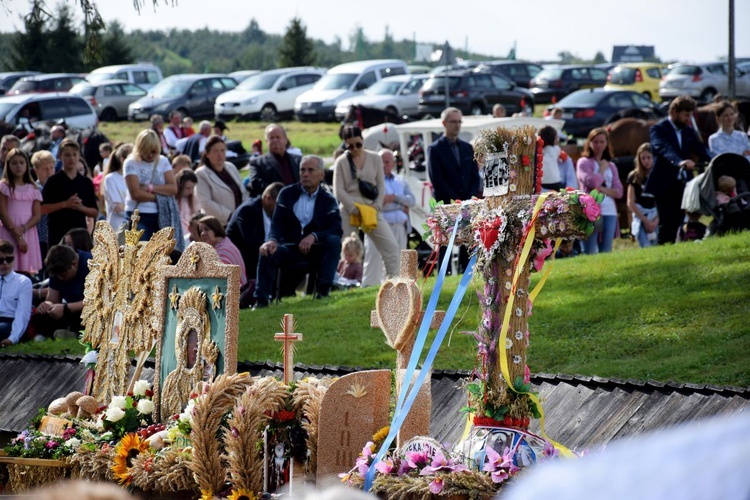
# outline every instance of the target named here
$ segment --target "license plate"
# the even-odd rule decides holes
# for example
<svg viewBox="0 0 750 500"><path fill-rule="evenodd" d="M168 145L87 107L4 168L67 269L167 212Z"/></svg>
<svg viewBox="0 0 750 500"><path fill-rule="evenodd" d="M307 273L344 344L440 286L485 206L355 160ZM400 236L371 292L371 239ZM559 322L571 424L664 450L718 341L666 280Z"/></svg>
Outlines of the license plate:
<svg viewBox="0 0 750 500"><path fill-rule="evenodd" d="M441 102L445 100L444 96L439 94L434 94L436 95L431 95L425 96L424 101L429 102Z"/></svg>
<svg viewBox="0 0 750 500"><path fill-rule="evenodd" d="M669 81L669 86L671 86L673 88L681 88L684 86L684 82L680 80L675 80L670 82Z"/></svg>
<svg viewBox="0 0 750 500"><path fill-rule="evenodd" d="M316 110L311 108L305 108L307 109L303 109L300 111L304 114L315 114L316 112Z"/></svg>
<svg viewBox="0 0 750 500"><path fill-rule="evenodd" d="M573 118L573 113L564 113L563 112L562 119L567 120L569 120Z"/></svg>
<svg viewBox="0 0 750 500"><path fill-rule="evenodd" d="M148 119L149 115L144 113L134 113L134 118L137 120L144 120Z"/></svg>

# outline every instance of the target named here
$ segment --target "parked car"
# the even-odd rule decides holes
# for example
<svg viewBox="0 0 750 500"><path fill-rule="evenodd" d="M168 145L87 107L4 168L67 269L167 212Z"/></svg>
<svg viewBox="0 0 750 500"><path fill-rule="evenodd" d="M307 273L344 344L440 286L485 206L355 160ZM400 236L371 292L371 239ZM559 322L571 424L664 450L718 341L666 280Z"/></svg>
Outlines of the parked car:
<svg viewBox="0 0 750 500"><path fill-rule="evenodd" d="M556 102L578 89L603 87L606 83L608 73L602 69L591 66L569 65L544 69L529 81L530 88L535 97L536 102Z"/></svg>
<svg viewBox="0 0 750 500"><path fill-rule="evenodd" d="M12 95L34 93L57 92L67 92L76 84L86 81L84 78L76 74L56 73L58 74L42 74L21 78L8 90L7 94Z"/></svg>
<svg viewBox="0 0 750 500"><path fill-rule="evenodd" d="M129 105L128 110L128 120L145 120L154 114L160 114L166 118L172 110L179 110L183 116L189 116L195 118L212 117L214 113L214 104L217 97L223 93L236 87L236 81L227 75L221 74L186 74L167 77L151 89L147 95Z"/></svg>
<svg viewBox="0 0 750 500"><path fill-rule="evenodd" d="M486 68L490 70L501 74L515 83L519 87L529 88L530 80L543 70L542 66L532 63L521 61L513 61L501 60L499 61L490 61L482 63L478 68L482 69Z"/></svg>
<svg viewBox="0 0 750 500"><path fill-rule="evenodd" d="M299 96L296 100L294 109L296 117L301 121L316 121L335 120L335 108L341 100L360 94L366 89L379 80L391 76L408 74L408 68L404 61L396 59L385 59L381 60L367 60L342 64L330 69L312 88Z"/></svg>
<svg viewBox="0 0 750 500"><path fill-rule="evenodd" d="M86 79L90 82L95 83L101 82L107 80L125 80L131 83L136 84L144 89L148 90L152 88L163 79L162 71L156 65L149 63L116 65L97 68L88 75Z"/></svg>
<svg viewBox="0 0 750 500"><path fill-rule="evenodd" d="M659 101L659 86L662 75L662 70L665 66L664 64L647 62L636 62L634 63L625 63L615 66L610 72L607 78L607 83L604 88L615 90L630 90L641 93L645 97L653 101Z"/></svg>
<svg viewBox="0 0 750 500"><path fill-rule="evenodd" d="M660 82L659 93L662 100L669 101L681 95L689 95L699 101L706 103L712 102L715 96L719 93L726 95L728 91L728 63L722 62L700 64L674 64ZM735 71L736 96L750 98L750 75L736 66Z"/></svg>
<svg viewBox="0 0 750 500"><path fill-rule="evenodd" d="M418 112L419 98L419 90L430 75L424 74L416 75L401 75L385 78L377 82L367 89L361 95L340 101L335 111L337 120L343 120L352 105L358 105L387 111L398 116L416 116Z"/></svg>
<svg viewBox="0 0 750 500"><path fill-rule="evenodd" d="M63 121L69 126L82 129L93 127L97 124L97 114L87 101L79 96L66 93L42 93L40 94L19 94L0 97L0 120L16 125L22 124L26 121L31 123L38 122L47 122L58 123Z"/></svg>
<svg viewBox="0 0 750 500"><path fill-rule="evenodd" d="M310 67L293 67L266 71L249 77L241 83L234 89L220 95L216 100L213 111L218 119L244 118L255 119L259 118L265 121L275 121L280 118L293 116L295 101L298 96L310 89L325 73L325 69Z"/></svg>
<svg viewBox="0 0 750 500"><path fill-rule="evenodd" d="M70 90L71 94L79 95L87 100L96 111L100 120L110 122L120 119L126 119L128 114L128 105L147 95L147 91L137 85L124 80L105 80L97 83L81 83L75 86Z"/></svg>
<svg viewBox="0 0 750 500"><path fill-rule="evenodd" d="M654 118L659 117L663 114L658 111L657 105L638 92L617 90L600 89L582 89L574 92L548 108L547 112L551 111L551 107L558 107L563 109L564 130L567 134L577 137L586 137L593 128L600 127L615 113L628 109L637 108Z"/></svg>
<svg viewBox="0 0 750 500"><path fill-rule="evenodd" d="M236 71L229 73L229 76L235 79L238 83L238 85L251 76L261 73L261 70L239 70L241 71Z"/></svg>
<svg viewBox="0 0 750 500"><path fill-rule="evenodd" d="M470 70L464 70L432 75L424 84L419 92L420 98L418 109L418 115L425 116L438 117L444 108L450 105L456 107L461 110L463 114L482 115L490 113L494 105L498 103L502 104L509 115L522 111L529 116L533 115L534 107L534 96L526 89L519 87L502 75L493 72ZM450 99L446 101L446 88Z"/></svg>
<svg viewBox="0 0 750 500"><path fill-rule="evenodd" d="M38 75L41 74L40 72L27 71L23 72L0 72L0 95L5 95L13 85L20 79L25 77Z"/></svg>

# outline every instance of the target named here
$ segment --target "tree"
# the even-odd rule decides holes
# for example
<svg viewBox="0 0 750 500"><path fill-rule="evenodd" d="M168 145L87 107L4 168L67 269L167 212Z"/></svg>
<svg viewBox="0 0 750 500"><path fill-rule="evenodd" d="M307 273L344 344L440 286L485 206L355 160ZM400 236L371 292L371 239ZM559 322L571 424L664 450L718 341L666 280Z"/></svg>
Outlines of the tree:
<svg viewBox="0 0 750 500"><path fill-rule="evenodd" d="M242 31L241 35L242 43L245 45L249 45L253 43L263 44L266 40L266 36L265 32L261 30L258 23L255 18L252 18L249 23L247 27Z"/></svg>
<svg viewBox="0 0 750 500"><path fill-rule="evenodd" d="M384 39L379 45L377 53L381 58L387 59L396 58L396 53L394 40L388 25L386 25Z"/></svg>
<svg viewBox="0 0 750 500"><path fill-rule="evenodd" d="M132 52L131 48L127 42L122 24L119 21L115 20L110 23L102 40L101 61L101 65L111 65L129 63L133 61Z"/></svg>
<svg viewBox="0 0 750 500"><path fill-rule="evenodd" d="M12 49L10 60L10 68L17 71L30 70L36 70L41 71L45 69L45 63L47 44L47 24L51 17L40 5L42 0L33 0L31 12L23 18L25 29L23 33L16 33L11 43Z"/></svg>
<svg viewBox="0 0 750 500"><path fill-rule="evenodd" d="M289 27L282 40L281 46L279 49L279 67L308 66L314 64L315 58L312 41L306 36L306 28L302 23L300 19L295 17L292 20Z"/></svg>
<svg viewBox="0 0 750 500"><path fill-rule="evenodd" d="M54 16L55 20L54 28L48 34L48 39L45 69L42 71L51 72L79 72L83 70L83 62L81 56L83 46L78 33L74 26L74 20L70 7L66 4L60 4Z"/></svg>
<svg viewBox="0 0 750 500"><path fill-rule="evenodd" d="M599 64L606 63L607 61L604 55L601 51L598 51L595 55L593 60L593 64Z"/></svg>

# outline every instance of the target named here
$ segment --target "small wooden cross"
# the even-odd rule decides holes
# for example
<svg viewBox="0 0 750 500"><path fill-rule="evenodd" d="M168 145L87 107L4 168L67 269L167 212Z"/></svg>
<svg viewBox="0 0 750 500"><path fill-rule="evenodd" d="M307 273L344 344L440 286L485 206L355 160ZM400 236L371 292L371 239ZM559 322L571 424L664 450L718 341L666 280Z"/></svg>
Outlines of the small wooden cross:
<svg viewBox="0 0 750 500"><path fill-rule="evenodd" d="M295 328L293 314L285 314L282 323L283 333L276 333L274 339L277 341L283 341L283 359L284 371L283 380L285 384L290 384L294 379L293 371L294 363L293 359L294 349L294 342L303 341L303 335L300 333L292 333Z"/></svg>

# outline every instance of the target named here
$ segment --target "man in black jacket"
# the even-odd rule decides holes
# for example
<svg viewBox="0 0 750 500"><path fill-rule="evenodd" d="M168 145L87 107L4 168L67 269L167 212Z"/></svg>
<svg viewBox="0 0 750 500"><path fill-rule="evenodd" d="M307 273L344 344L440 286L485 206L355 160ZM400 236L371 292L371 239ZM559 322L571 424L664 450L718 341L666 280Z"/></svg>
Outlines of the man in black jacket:
<svg viewBox="0 0 750 500"><path fill-rule="evenodd" d="M289 143L285 130L281 125L271 124L266 127L265 136L269 152L264 155L255 157L250 160L249 183L248 188L252 196L259 196L268 185L274 182L281 182L286 186L299 182L299 169L301 157L287 152L287 147Z"/></svg>
<svg viewBox="0 0 750 500"><path fill-rule="evenodd" d="M302 158L299 169L300 182L283 188L279 193L267 241L260 246L255 295L257 302L255 308L268 306L272 293L272 287L277 270L281 267L287 268L301 262L307 262L309 266L314 266L318 272L318 291L316 297L327 297L332 285L341 250L342 223L337 201L321 184L325 174L325 167L323 159L317 156L310 155Z"/></svg>

